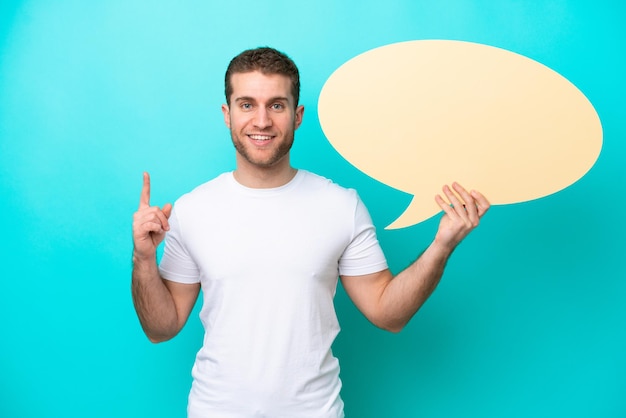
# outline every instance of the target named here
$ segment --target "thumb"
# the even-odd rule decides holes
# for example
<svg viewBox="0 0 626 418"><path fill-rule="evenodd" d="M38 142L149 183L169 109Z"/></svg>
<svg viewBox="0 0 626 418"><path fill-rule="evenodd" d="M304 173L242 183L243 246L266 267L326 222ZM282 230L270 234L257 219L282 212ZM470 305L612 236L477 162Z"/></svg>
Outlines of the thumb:
<svg viewBox="0 0 626 418"><path fill-rule="evenodd" d="M166 217L167 218L169 219L170 216L173 208L171 204L169 203L168 203L164 205L162 211Z"/></svg>

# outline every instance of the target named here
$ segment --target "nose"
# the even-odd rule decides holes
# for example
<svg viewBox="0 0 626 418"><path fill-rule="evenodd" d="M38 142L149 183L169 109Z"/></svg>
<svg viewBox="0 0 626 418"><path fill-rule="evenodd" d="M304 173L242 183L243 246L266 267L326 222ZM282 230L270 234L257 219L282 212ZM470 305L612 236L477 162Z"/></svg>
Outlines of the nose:
<svg viewBox="0 0 626 418"><path fill-rule="evenodd" d="M268 109L264 108L265 107L260 107L255 114L254 121L254 126L260 129L264 129L272 125L272 120L270 115Z"/></svg>

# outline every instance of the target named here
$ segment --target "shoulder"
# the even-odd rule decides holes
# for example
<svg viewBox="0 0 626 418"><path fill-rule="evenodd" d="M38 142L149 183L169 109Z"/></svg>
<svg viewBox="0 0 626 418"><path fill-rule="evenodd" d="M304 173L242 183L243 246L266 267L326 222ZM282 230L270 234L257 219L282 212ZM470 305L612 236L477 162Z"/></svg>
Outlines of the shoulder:
<svg viewBox="0 0 626 418"><path fill-rule="evenodd" d="M232 172L226 172L204 183L199 185L190 191L184 194L175 201L175 208L191 207L196 206L212 199L213 199L229 190L230 181L232 180Z"/></svg>
<svg viewBox="0 0 626 418"><path fill-rule="evenodd" d="M332 180L317 174L304 170L300 170L303 176L302 183L303 188L309 193L320 193L339 198L351 199L358 199L358 195L355 189L343 187Z"/></svg>

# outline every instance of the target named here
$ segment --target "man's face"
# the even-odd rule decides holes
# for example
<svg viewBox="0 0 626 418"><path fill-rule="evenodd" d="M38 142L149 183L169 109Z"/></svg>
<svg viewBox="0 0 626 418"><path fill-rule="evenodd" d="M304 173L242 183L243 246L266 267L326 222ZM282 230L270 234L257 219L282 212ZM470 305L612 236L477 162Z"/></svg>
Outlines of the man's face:
<svg viewBox="0 0 626 418"><path fill-rule="evenodd" d="M249 164L258 168L267 168L282 164L290 165L288 155L294 140L294 132L301 124L304 109L302 105L295 108L294 98L291 93L291 82L289 77L277 74L266 75L256 71L244 73L235 73L230 77L233 90L230 100L230 106L222 105L225 123L230 129L233 143L238 153L242 158L237 158L240 163Z"/></svg>

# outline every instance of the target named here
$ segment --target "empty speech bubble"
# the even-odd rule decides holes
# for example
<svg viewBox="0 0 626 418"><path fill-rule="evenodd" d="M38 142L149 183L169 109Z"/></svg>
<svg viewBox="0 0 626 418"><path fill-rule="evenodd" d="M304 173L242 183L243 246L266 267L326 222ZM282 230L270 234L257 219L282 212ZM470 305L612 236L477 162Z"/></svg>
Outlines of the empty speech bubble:
<svg viewBox="0 0 626 418"><path fill-rule="evenodd" d="M440 192L442 185L457 181L467 188L479 190L494 204L508 204L527 201L552 194L576 182L591 168L598 157L602 146L602 129L599 117L588 99L568 80L549 68L527 57L502 49L476 43L444 40L426 40L397 43L370 50L346 62L329 77L320 94L318 106L319 119L324 133L335 149L357 168L381 182L413 195L410 205L387 229L408 227L431 217L441 210L431 197Z"/></svg>

